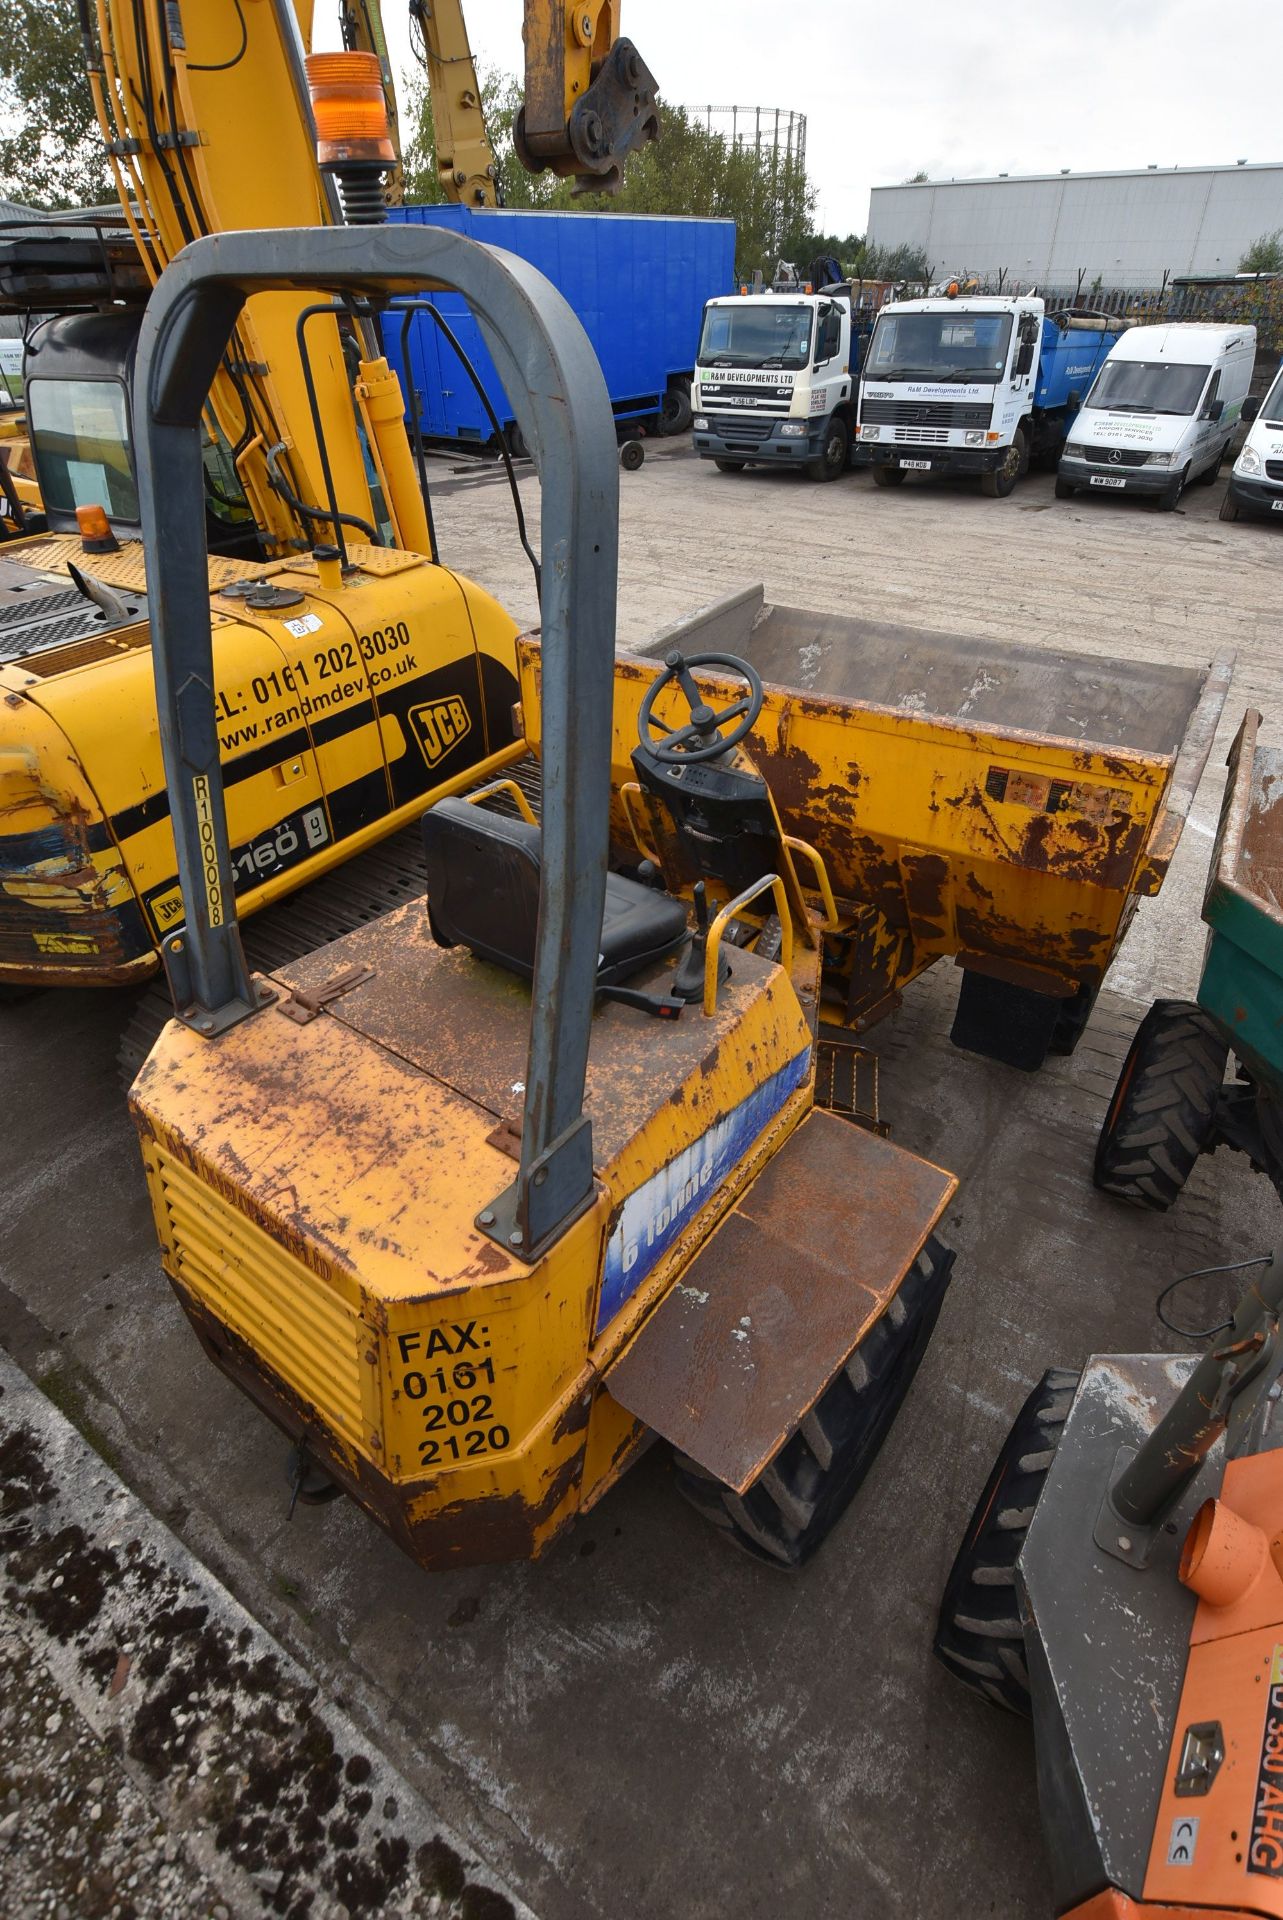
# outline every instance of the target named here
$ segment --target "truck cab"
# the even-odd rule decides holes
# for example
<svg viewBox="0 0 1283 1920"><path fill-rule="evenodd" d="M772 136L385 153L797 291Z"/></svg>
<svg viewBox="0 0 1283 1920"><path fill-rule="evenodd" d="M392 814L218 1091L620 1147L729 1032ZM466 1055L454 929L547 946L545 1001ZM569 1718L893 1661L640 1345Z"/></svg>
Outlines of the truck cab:
<svg viewBox="0 0 1283 1920"><path fill-rule="evenodd" d="M861 376L853 464L870 467L879 486L900 485L909 473L980 476L984 491L992 497L1007 496L1033 459L1060 450L1084 393L1107 354L1118 325L1102 316L1061 314L1048 318L1042 298L946 294L886 304L879 314Z"/></svg>
<svg viewBox="0 0 1283 1920"><path fill-rule="evenodd" d="M850 287L844 284L817 293L801 289L717 297L705 306L692 392L694 447L701 458L713 460L721 472L737 472L754 463L800 466L814 479L834 480L847 468L851 446L855 376L852 367L852 304Z"/></svg>

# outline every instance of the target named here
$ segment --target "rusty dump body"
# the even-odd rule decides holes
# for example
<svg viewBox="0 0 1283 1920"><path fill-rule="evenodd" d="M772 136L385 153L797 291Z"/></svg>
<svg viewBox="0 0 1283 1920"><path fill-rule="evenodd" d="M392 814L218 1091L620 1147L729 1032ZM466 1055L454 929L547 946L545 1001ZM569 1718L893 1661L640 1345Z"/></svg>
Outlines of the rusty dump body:
<svg viewBox="0 0 1283 1920"><path fill-rule="evenodd" d="M838 912L825 944L826 1015L859 1027L893 1005L897 990L936 959L951 956L972 974L1061 1001L1098 989L1138 896L1154 895L1162 884L1208 754L1230 679L1233 658L1219 658L1202 670L1061 653L1041 645L996 642L766 604L759 586L712 605L655 637L638 655L617 658L612 759L612 834L618 857L638 856L626 799L640 700L669 650L731 652L754 665L766 685L765 706L748 742L788 833L809 844L824 860ZM518 645L526 712L538 712L538 645L526 638ZM708 669L700 682L720 691L718 674Z"/></svg>

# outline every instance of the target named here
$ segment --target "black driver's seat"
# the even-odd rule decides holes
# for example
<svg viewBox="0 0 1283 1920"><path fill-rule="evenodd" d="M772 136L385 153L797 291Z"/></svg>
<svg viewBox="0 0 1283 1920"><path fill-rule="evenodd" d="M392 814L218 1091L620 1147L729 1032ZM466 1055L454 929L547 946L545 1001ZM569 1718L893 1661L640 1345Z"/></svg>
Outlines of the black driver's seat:
<svg viewBox="0 0 1283 1920"><path fill-rule="evenodd" d="M429 924L433 937L440 946L464 945L475 955L529 978L533 973L539 900L541 834L537 827L457 799L442 799L422 817L426 859ZM672 951L687 933L686 910L681 900L608 872L597 981L601 988L625 980Z"/></svg>

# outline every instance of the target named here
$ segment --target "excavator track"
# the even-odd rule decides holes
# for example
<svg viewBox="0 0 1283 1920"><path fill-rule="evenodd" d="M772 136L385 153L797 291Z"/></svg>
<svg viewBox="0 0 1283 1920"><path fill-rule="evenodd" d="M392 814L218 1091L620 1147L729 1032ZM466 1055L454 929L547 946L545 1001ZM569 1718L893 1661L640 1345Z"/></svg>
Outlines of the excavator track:
<svg viewBox="0 0 1283 1920"><path fill-rule="evenodd" d="M426 892L426 873L420 824L416 822L270 907L244 920L241 929L246 958L252 971L268 973L347 934ZM154 977L139 994L118 1046L117 1063L122 1086L127 1091L174 1009L164 974ZM542 796L540 764L532 753L504 770L502 777L516 782L538 817ZM511 795L499 792L484 804L511 816L519 811ZM494 776L489 774L460 796L490 783Z"/></svg>

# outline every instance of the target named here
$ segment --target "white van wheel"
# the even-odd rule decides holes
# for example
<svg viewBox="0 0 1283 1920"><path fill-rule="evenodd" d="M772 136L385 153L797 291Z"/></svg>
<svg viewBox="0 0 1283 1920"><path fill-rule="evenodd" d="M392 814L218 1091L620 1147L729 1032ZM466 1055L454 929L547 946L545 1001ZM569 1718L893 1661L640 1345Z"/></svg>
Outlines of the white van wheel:
<svg viewBox="0 0 1283 1920"><path fill-rule="evenodd" d="M1175 510L1179 504L1189 480L1190 470L1188 464L1176 481L1163 493L1156 497L1156 506L1159 511L1170 512Z"/></svg>
<svg viewBox="0 0 1283 1920"><path fill-rule="evenodd" d="M1240 508L1238 500L1228 490L1220 506L1219 517L1221 521L1236 522L1240 516Z"/></svg>
<svg viewBox="0 0 1283 1920"><path fill-rule="evenodd" d="M1205 469L1197 476L1200 483L1206 485L1212 485L1220 475L1226 449L1222 448L1215 461Z"/></svg>

